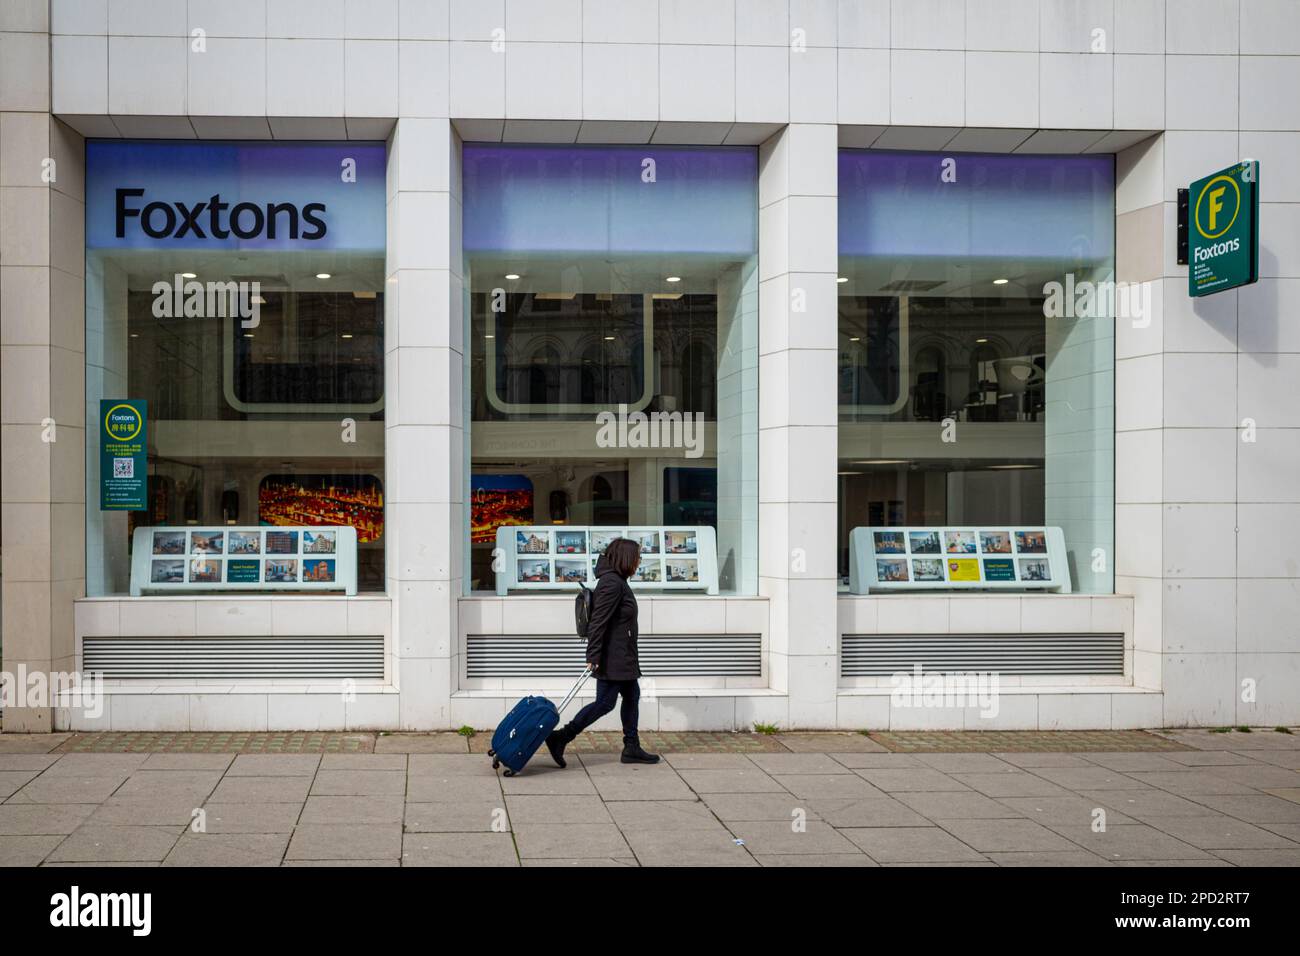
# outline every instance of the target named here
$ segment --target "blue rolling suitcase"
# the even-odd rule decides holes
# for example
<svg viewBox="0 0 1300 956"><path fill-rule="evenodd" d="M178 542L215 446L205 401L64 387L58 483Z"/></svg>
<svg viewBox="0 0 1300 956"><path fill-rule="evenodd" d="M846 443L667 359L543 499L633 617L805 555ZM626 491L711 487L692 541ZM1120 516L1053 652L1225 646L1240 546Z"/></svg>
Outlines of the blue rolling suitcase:
<svg viewBox="0 0 1300 956"><path fill-rule="evenodd" d="M492 759L493 770L505 763L505 777L519 773L555 728L564 709L580 690L591 672L589 665L584 670L573 687L558 706L548 699L540 696L528 696L519 701L498 726L494 733L488 754Z"/></svg>

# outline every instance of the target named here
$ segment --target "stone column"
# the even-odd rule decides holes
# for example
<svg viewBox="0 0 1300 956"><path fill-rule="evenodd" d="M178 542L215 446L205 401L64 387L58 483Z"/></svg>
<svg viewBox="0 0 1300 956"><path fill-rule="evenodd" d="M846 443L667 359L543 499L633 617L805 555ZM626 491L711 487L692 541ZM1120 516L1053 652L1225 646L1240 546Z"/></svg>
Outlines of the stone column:
<svg viewBox="0 0 1300 956"><path fill-rule="evenodd" d="M449 696L456 683L452 666L457 606L464 576L464 374L459 139L446 118L401 118L391 138L388 173L388 235L386 299L386 522L388 591L394 602L394 638L400 698L399 718L402 729L446 728L450 721Z"/></svg>
<svg viewBox="0 0 1300 956"><path fill-rule="evenodd" d="M48 8L45 2L17 2L0 5L0 509L0 551L3 555L3 671L12 675L74 670L73 601L84 592L85 423L84 404L84 179L82 139L50 116ZM49 732L54 712L45 700L38 706L5 707L5 732ZM18 704L26 703L20 685Z"/></svg>
<svg viewBox="0 0 1300 956"><path fill-rule="evenodd" d="M837 324L837 131L834 125L791 124L760 146L759 198L760 236L759 558L760 592L770 598L770 671L772 687L789 692L788 727L834 727L838 670L836 602Z"/></svg>

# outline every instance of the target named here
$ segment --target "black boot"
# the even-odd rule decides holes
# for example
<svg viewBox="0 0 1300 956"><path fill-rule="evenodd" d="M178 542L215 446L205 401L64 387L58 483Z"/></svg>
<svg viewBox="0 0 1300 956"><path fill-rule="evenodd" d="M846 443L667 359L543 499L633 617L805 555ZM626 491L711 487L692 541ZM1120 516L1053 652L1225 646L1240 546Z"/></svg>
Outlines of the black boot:
<svg viewBox="0 0 1300 956"><path fill-rule="evenodd" d="M575 736L568 728L564 727L553 731L545 740L546 746L556 764L561 768L567 767L563 754L568 743L572 742Z"/></svg>
<svg viewBox="0 0 1300 956"><path fill-rule="evenodd" d="M621 759L621 763L637 763L654 764L660 761L660 755L648 753L641 748L638 737L625 737Z"/></svg>

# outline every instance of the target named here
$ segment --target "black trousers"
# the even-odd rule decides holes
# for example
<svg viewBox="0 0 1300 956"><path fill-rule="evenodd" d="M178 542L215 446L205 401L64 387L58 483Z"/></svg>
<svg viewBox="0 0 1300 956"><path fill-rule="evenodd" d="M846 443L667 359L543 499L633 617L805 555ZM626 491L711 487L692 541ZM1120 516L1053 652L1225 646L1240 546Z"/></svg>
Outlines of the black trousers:
<svg viewBox="0 0 1300 956"><path fill-rule="evenodd" d="M595 700L581 709L563 729L570 740L600 718L614 709L617 698L621 695L622 699L620 714L625 741L638 739L639 701L640 693L638 680L608 680L597 678Z"/></svg>

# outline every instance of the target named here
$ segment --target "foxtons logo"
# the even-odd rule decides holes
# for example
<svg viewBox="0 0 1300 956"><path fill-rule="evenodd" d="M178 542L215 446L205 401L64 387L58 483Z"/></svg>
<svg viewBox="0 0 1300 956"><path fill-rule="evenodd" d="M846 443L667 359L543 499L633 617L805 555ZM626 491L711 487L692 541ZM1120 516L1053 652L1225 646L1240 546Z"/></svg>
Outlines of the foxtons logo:
<svg viewBox="0 0 1300 956"><path fill-rule="evenodd" d="M143 418L135 408L128 404L123 403L115 406L109 411L105 419L105 432L117 441L126 442L134 440L139 434L143 427Z"/></svg>
<svg viewBox="0 0 1300 956"><path fill-rule="evenodd" d="M1195 225L1201 236L1207 239L1215 239L1227 232L1234 224L1241 208L1241 190L1234 178L1226 175L1220 175L1211 179L1201 190L1196 200L1195 211ZM1203 249L1198 249L1198 255Z"/></svg>
<svg viewBox="0 0 1300 956"><path fill-rule="evenodd" d="M136 220L140 229L148 236L155 239L171 238L226 239L233 235L241 240L263 237L268 239L319 240L327 234L327 225L322 216L326 211L326 204L318 202L308 203L301 208L290 202L258 204L243 201L232 206L217 193L205 200L190 204L178 200L142 202L146 191L142 188L117 188L115 194L115 236L125 239L128 220Z"/></svg>
<svg viewBox="0 0 1300 956"><path fill-rule="evenodd" d="M1229 252L1235 252L1240 250L1240 238L1233 239L1205 246L1199 246L1195 249L1194 258L1196 262L1201 262Z"/></svg>
<svg viewBox="0 0 1300 956"><path fill-rule="evenodd" d="M1213 240L1230 230L1235 223L1241 207L1241 190L1234 178L1226 175L1219 175L1209 180L1201 190L1196 200L1194 220L1198 233L1207 240ZM1194 262L1200 263L1231 252L1238 252L1241 247L1240 238L1234 237L1224 241L1196 246L1193 253Z"/></svg>

